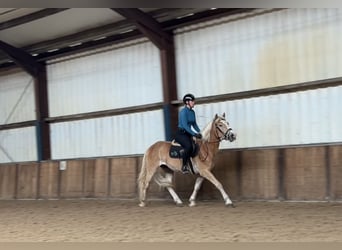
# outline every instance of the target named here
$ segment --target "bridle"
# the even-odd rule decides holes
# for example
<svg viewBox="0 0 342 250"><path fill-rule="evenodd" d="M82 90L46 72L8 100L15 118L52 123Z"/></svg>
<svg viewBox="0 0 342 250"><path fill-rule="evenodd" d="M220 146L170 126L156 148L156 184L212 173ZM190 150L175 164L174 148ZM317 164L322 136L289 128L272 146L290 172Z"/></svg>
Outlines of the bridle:
<svg viewBox="0 0 342 250"><path fill-rule="evenodd" d="M216 125L216 131L215 135L219 142L223 141L221 140L225 140L229 139L229 135L231 134L232 128L229 127L226 132L223 132L220 128L220 127ZM217 129L222 135L222 137L219 136L217 132Z"/></svg>
<svg viewBox="0 0 342 250"><path fill-rule="evenodd" d="M209 143L213 143L220 142L223 140L229 140L229 136L230 136L232 132L232 128L228 127L227 131L225 132L223 132L221 128L216 124L215 125L215 136L217 140L211 141L209 141ZM221 133L221 135L218 134Z"/></svg>
<svg viewBox="0 0 342 250"><path fill-rule="evenodd" d="M221 128L216 124L215 125L215 134L216 140L208 141L207 142L207 143L202 144L202 146L206 145L206 151L207 151L206 155L201 157L199 154L199 156L201 161L205 161L208 156L208 144L213 143L218 143L224 140L230 140L229 137L231 136L232 132L232 128L228 127L227 131L225 132L223 132ZM221 133L221 135L218 134Z"/></svg>

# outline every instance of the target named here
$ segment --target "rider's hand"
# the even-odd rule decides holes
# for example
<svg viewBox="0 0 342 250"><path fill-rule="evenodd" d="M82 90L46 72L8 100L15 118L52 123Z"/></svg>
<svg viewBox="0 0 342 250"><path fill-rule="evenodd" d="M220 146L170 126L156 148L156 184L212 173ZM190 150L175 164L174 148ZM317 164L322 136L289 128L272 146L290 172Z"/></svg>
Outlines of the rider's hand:
<svg viewBox="0 0 342 250"><path fill-rule="evenodd" d="M202 134L200 133L198 133L194 135L197 139L202 139Z"/></svg>

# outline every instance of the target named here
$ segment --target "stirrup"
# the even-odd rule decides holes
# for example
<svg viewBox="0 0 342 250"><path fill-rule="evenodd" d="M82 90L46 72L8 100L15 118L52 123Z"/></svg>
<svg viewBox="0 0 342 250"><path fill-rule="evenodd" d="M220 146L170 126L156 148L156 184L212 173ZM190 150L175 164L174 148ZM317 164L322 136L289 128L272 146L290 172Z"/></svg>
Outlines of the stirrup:
<svg viewBox="0 0 342 250"><path fill-rule="evenodd" d="M182 173L185 174L186 174L190 172L188 165L183 165L181 171L182 169Z"/></svg>

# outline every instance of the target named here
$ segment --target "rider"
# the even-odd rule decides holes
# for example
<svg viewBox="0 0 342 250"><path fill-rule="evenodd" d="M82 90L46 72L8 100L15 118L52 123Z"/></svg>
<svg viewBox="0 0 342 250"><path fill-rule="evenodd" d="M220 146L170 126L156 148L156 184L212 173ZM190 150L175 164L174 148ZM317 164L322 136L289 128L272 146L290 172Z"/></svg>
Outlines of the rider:
<svg viewBox="0 0 342 250"><path fill-rule="evenodd" d="M178 143L180 143L184 150L183 159L183 164L182 169L183 173L189 173L188 165L188 161L193 150L193 144L192 135L199 139L203 138L202 137L201 133L196 121L196 117L195 112L193 109L195 105L195 99L194 95L189 93L189 94L184 95L183 99L184 107L179 111L178 129L176 134L175 139Z"/></svg>

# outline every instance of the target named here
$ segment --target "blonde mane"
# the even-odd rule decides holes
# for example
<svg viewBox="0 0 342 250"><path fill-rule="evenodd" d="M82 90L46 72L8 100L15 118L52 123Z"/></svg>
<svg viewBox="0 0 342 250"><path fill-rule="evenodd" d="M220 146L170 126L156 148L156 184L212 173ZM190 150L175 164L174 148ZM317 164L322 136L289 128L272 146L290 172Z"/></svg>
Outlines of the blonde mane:
<svg viewBox="0 0 342 250"><path fill-rule="evenodd" d="M215 116L214 120L213 120L206 125L201 132L201 133L203 137L202 139L205 141L209 141L210 139L210 132L212 128L214 121L215 123L218 119L225 120L225 118L218 115L216 116Z"/></svg>
<svg viewBox="0 0 342 250"><path fill-rule="evenodd" d="M202 132L201 131L203 138L201 138L205 141L209 141L210 137L210 133L212 125L214 121L209 122L203 129Z"/></svg>

